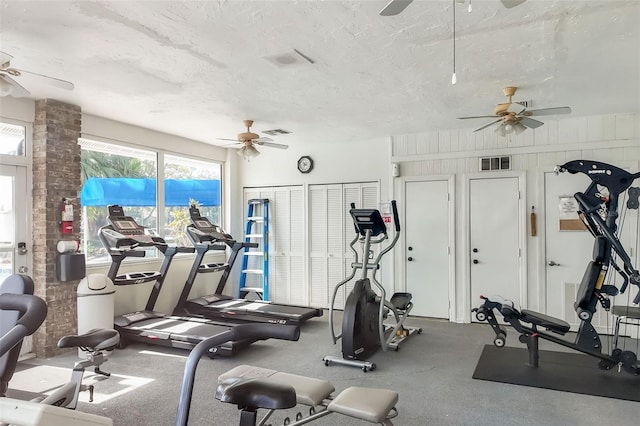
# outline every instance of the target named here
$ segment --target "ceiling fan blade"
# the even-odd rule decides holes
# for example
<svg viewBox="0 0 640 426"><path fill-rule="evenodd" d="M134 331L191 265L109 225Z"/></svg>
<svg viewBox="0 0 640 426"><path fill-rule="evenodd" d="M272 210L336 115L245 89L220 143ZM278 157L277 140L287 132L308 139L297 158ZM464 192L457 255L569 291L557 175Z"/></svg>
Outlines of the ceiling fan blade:
<svg viewBox="0 0 640 426"><path fill-rule="evenodd" d="M483 116L473 116L461 117L457 117L457 119L469 119L486 118L496 118L499 116L493 115L487 115Z"/></svg>
<svg viewBox="0 0 640 426"><path fill-rule="evenodd" d="M254 143L259 145L269 147L281 149L288 149L288 145L281 144L268 142L262 142L254 141Z"/></svg>
<svg viewBox="0 0 640 426"><path fill-rule="evenodd" d="M221 147L234 147L239 148L244 145L242 142L238 142L234 143L221 145Z"/></svg>
<svg viewBox="0 0 640 426"><path fill-rule="evenodd" d="M215 138L218 140L228 141L232 141L238 143L243 143L241 142L236 139L219 138Z"/></svg>
<svg viewBox="0 0 640 426"><path fill-rule="evenodd" d="M502 118L499 118L499 119L489 123L485 125L474 130L473 132L476 132L484 129L492 125L501 121L502 121Z"/></svg>
<svg viewBox="0 0 640 426"><path fill-rule="evenodd" d="M526 109L526 107L521 104L514 102L510 104L509 104L506 110L507 111L511 113L519 114L523 113Z"/></svg>
<svg viewBox="0 0 640 426"><path fill-rule="evenodd" d="M392 0L379 12L380 16L394 16L399 14L414 0Z"/></svg>
<svg viewBox="0 0 640 426"><path fill-rule="evenodd" d="M512 8L517 6L525 2L527 0L500 0L504 7L507 8Z"/></svg>
<svg viewBox="0 0 640 426"><path fill-rule="evenodd" d="M0 51L0 65L2 65L6 63L8 64L13 58L13 56L7 53Z"/></svg>
<svg viewBox="0 0 640 426"><path fill-rule="evenodd" d="M524 115L529 116L536 116L551 115L564 114L568 114L572 112L570 107L553 107L555 108L550 108L531 110L526 111Z"/></svg>
<svg viewBox="0 0 640 426"><path fill-rule="evenodd" d="M540 121L527 117L520 117L519 120L520 123L530 128L537 128L543 125L544 123Z"/></svg>
<svg viewBox="0 0 640 426"><path fill-rule="evenodd" d="M252 142L259 142L257 143L264 142L273 142L273 139L266 137L261 137L257 139L252 140L254 141Z"/></svg>
<svg viewBox="0 0 640 426"><path fill-rule="evenodd" d="M13 68L22 74L27 74L36 76L43 79L47 81L47 83L60 88L67 90L74 90L74 84L68 81L52 77L37 73Z"/></svg>
<svg viewBox="0 0 640 426"><path fill-rule="evenodd" d="M3 92L5 91L5 86L10 86L6 88L8 90L6 94L13 97L22 97L27 96L31 93L13 79L4 73L0 73L0 78Z"/></svg>

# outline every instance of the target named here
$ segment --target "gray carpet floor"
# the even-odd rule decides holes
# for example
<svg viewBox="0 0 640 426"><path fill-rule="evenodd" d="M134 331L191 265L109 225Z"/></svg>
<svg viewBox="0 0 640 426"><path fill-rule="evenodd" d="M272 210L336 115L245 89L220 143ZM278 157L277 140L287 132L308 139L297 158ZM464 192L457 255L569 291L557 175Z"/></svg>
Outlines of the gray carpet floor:
<svg viewBox="0 0 640 426"><path fill-rule="evenodd" d="M394 389L399 393L398 416L392 421L397 425L601 425L638 426L640 416L640 403L471 379L484 345L492 343L493 333L486 324L457 324L436 320L409 318L407 324L423 327L423 333L409 337L397 352L379 352L370 359L378 365L376 371L364 373L356 368L341 366L325 366L321 359L325 355L340 356L340 346L331 344L326 317L311 320L303 326L300 340L296 342L273 340L258 342L231 358L202 359L198 368L190 419L190 425L238 425L239 413L236 407L216 401L214 394L218 375L240 364L257 365L291 373L326 379L334 384L338 393L351 385ZM116 425L174 425L178 397L187 351L136 343L124 349L115 351L102 369L112 373L112 377L95 385L95 402L89 403L84 392L78 410L111 417ZM11 384L10 395L26 397L32 391L41 392L60 385L69 375L77 354L72 352L49 359L34 359L23 361ZM369 423L337 414L332 414L313 423L320 425L363 425ZM269 421L274 425L280 425L286 416L295 417L295 409L277 412ZM522 347L512 331L508 339L508 345ZM559 346L542 342L541 349L562 350ZM93 372L87 372L88 381L93 380Z"/></svg>

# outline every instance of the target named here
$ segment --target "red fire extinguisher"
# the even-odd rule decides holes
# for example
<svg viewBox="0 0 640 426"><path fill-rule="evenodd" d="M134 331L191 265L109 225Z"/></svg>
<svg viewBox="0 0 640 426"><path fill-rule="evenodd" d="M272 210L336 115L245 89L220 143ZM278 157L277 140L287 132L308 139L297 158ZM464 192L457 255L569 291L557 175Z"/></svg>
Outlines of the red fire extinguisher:
<svg viewBox="0 0 640 426"><path fill-rule="evenodd" d="M69 200L63 197L61 208L61 234L73 234L73 206Z"/></svg>

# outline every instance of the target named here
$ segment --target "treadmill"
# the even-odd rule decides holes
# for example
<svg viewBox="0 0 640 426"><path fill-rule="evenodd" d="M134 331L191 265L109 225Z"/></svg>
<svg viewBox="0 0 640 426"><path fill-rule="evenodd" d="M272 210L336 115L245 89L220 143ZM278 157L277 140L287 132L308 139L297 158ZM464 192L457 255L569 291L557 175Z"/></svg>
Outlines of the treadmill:
<svg viewBox="0 0 640 426"><path fill-rule="evenodd" d="M239 253L246 248L258 247L257 243L235 241L231 235L227 234L218 227L212 224L207 218L200 215L199 209L191 204L189 211L192 223L186 227L186 233L195 247L196 255L189 275L174 311L174 315L194 315L210 319L227 321L232 323L251 322L264 322L269 323L298 325L311 318L322 316L322 309L272 303L267 301L257 300L236 299L230 296L222 294L230 273ZM189 295L198 273L221 272L223 273L214 294L188 300ZM211 250L226 250L227 246L232 251L226 263L203 263L204 255Z"/></svg>
<svg viewBox="0 0 640 426"><path fill-rule="evenodd" d="M201 341L225 331L229 330L230 326L218 324L201 318L187 318L167 315L153 310L173 258L178 253L194 253L194 247L170 246L160 237L147 234L144 227L140 226L132 217L125 215L121 206L113 205L109 207L109 224L99 229L99 238L110 254L112 262L107 275L118 286L134 285L155 282L144 310L117 316L114 320L115 329L121 334L120 348L124 348L128 342L135 341L190 350ZM117 274L122 262L127 258L145 257L147 248L157 248L164 256L160 271ZM208 355L212 357L216 355L231 356L257 340L256 338L226 343L209 351Z"/></svg>

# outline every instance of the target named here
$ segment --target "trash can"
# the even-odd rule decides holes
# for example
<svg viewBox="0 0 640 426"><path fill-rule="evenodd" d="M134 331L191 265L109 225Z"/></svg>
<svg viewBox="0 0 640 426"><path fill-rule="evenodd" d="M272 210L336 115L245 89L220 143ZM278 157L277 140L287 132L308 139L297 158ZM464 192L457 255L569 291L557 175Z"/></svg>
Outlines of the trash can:
<svg viewBox="0 0 640 426"><path fill-rule="evenodd" d="M105 275L99 274L91 274L82 279L78 284L77 293L77 302L78 334L82 334L96 328L107 329L114 329L114 312L115 286L111 280ZM78 353L81 358L85 357L83 351L79 350Z"/></svg>

